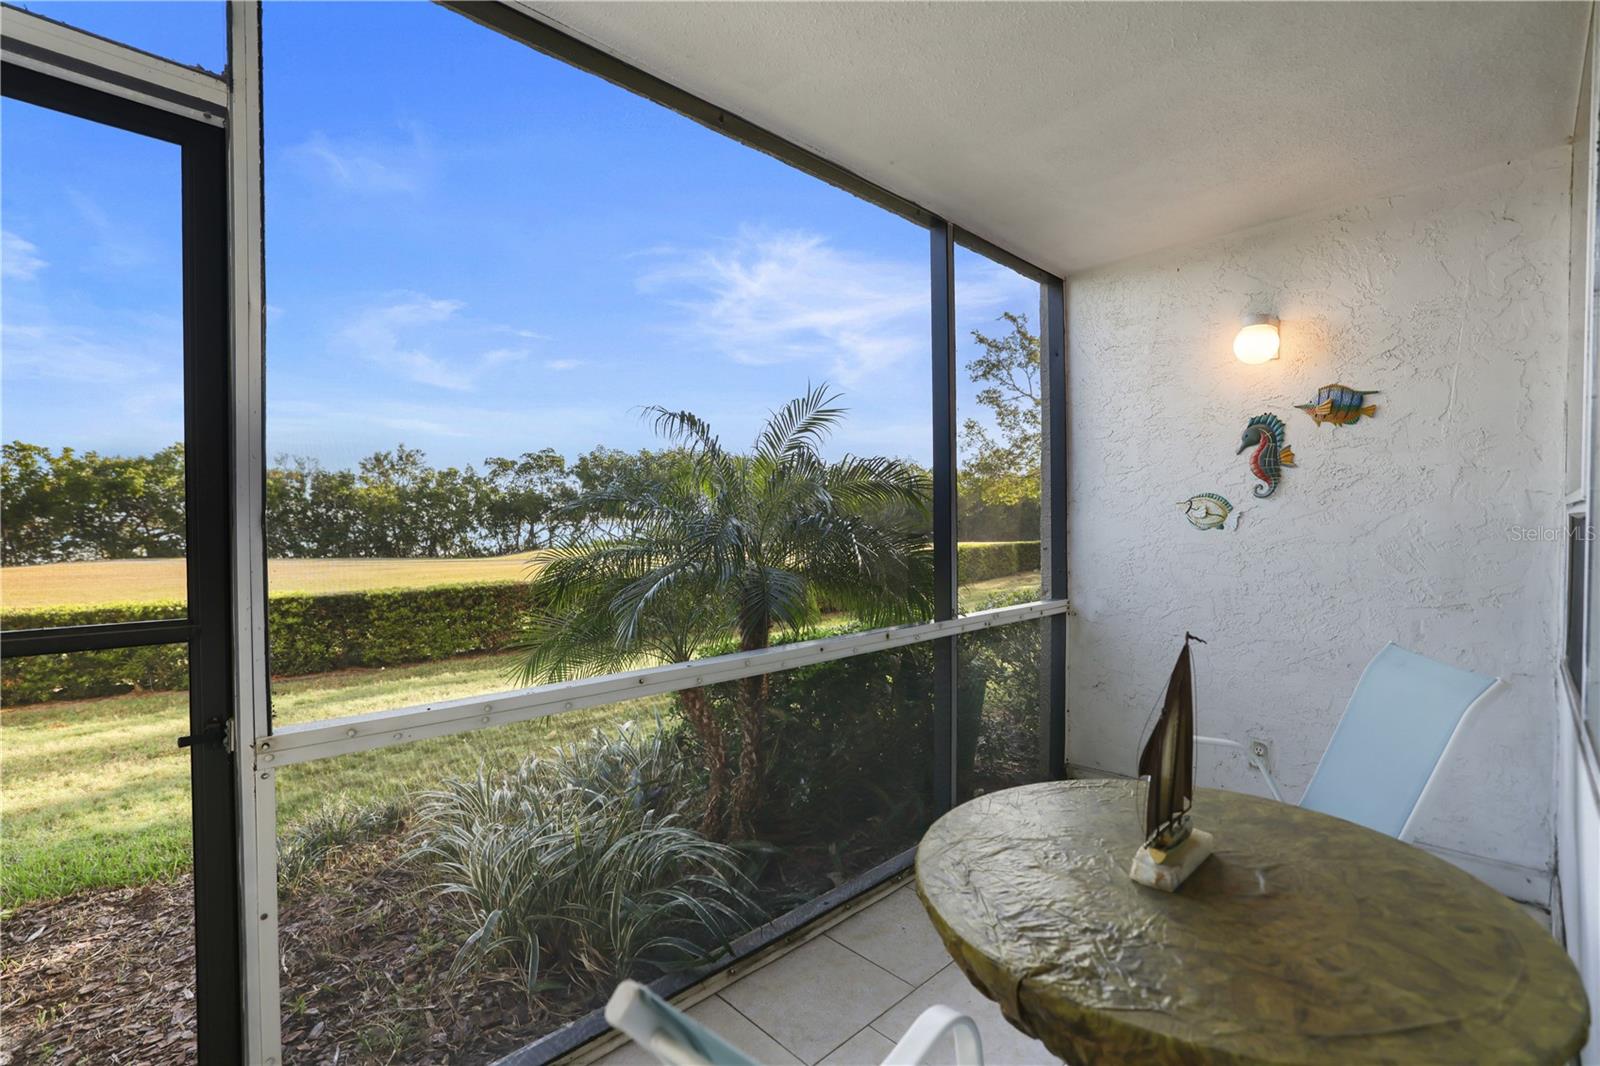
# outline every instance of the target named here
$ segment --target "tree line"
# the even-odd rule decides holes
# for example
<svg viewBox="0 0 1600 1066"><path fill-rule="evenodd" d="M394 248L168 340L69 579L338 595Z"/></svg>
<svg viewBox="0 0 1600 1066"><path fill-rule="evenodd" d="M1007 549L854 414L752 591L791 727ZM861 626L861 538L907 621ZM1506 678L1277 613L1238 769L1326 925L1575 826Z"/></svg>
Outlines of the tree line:
<svg viewBox="0 0 1600 1066"><path fill-rule="evenodd" d="M308 457L282 456L266 471L266 547L270 557L343 558L451 558L501 555L546 547L579 530L593 518L572 505L584 495L618 482L636 480L673 459L669 454L598 447L570 462L552 449L487 459L481 466L433 466L421 450L402 445L361 458L353 469L331 469ZM0 563L11 565L112 558L170 558L184 555L184 449L180 443L143 456L111 456L13 441L4 445L0 473L4 489L4 523L0 530Z"/></svg>
<svg viewBox="0 0 1600 1066"><path fill-rule="evenodd" d="M279 456L266 473L266 547L270 557L339 558L451 558L501 555L544 548L580 536L599 517L582 502L611 486L652 482L668 466L688 459L683 449L625 451L599 446L570 460L550 447L512 457L487 457L480 466L433 466L423 451L401 445L362 458L353 468L332 469L307 456ZM0 465L4 523L0 523L0 563L7 566L90 559L182 557L184 550L184 452L180 443L143 456L115 456L13 441L4 445ZM1040 427L1038 343L1025 315L1005 314L1005 334L973 333L981 352L967 366L993 425L968 418L962 428L958 528L962 540L1022 540L1038 538Z"/></svg>

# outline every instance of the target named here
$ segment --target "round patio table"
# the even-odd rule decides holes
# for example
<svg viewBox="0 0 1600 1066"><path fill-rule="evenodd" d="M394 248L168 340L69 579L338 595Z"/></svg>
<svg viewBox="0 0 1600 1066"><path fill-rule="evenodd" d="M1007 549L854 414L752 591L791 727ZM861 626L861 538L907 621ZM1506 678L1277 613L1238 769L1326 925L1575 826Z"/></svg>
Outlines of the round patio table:
<svg viewBox="0 0 1600 1066"><path fill-rule="evenodd" d="M1556 941L1517 905L1457 868L1415 847L1341 819L1238 793L1198 790L1194 823L1215 835L1215 852L1172 895L1133 883L1126 874L1140 837L1142 785L1132 781L1071 781L1031 785L982 796L942 816L925 835L915 857L918 892L945 945L970 980L999 1005L1009 1022L1073 1064L1260 1063L1355 1064L1564 1063L1584 1044L1589 1008L1578 974Z"/></svg>

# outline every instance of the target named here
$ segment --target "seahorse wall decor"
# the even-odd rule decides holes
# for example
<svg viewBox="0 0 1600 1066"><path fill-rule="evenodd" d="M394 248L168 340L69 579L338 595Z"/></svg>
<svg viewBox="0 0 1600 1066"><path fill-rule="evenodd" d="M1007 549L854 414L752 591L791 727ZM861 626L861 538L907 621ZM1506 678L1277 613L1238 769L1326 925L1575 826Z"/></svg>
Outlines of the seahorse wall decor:
<svg viewBox="0 0 1600 1066"><path fill-rule="evenodd" d="M1295 465L1293 451L1285 444L1286 432L1283 422L1272 413L1262 413L1249 419L1236 454L1241 454L1250 449L1249 465L1252 473L1263 483L1255 486L1252 491L1257 498L1265 498L1273 494L1280 480L1282 467Z"/></svg>

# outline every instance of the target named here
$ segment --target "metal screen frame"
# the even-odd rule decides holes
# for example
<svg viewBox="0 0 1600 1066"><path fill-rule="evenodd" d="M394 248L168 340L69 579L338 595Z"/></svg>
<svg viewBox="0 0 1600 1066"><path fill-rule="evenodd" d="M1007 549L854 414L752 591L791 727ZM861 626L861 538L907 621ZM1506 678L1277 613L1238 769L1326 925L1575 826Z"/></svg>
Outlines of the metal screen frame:
<svg viewBox="0 0 1600 1066"><path fill-rule="evenodd" d="M0 79L5 97L176 145L180 151L181 201L186 603L184 618L13 631L0 634L0 650L7 657L182 643L189 649L189 735L193 878L196 1024L200 1063L230 1064L239 1060L242 1001L235 774L233 731L233 591L228 581L231 517L225 504L232 475L229 465L229 315L225 117L229 90L220 79L8 6L0 23Z"/></svg>
<svg viewBox="0 0 1600 1066"><path fill-rule="evenodd" d="M205 510L205 529L191 533L189 618L5 634L8 655L187 641L195 645L195 708L229 704L224 720L231 745L196 745L196 834L207 833L206 869L197 868L197 936L208 940L208 972L220 977L197 988L202 1015L201 1062L277 1065L282 1060L276 887L276 770L280 766L497 726L643 695L730 680L924 642L936 642L935 777L941 808L955 803L955 649L960 633L1036 621L1045 633L1040 691L1041 775L1062 776L1065 770L1066 499L1064 286L1061 279L914 202L553 27L525 3L444 1L441 5L569 65L597 75L928 229L930 237L936 604L934 620L595 678L273 729L269 718L264 521L265 415L261 10L259 0L229 0L227 76L217 77L7 6L0 41L10 90L42 76L68 97L86 93L183 132L197 147L185 156L186 334L210 336L217 357L205 362L186 389L186 417L212 446L191 460L191 485L222 504ZM1045 573L1041 601L959 616L956 598L956 382L953 248L957 242L1040 283L1044 445L1041 550ZM868 874L845 895L823 897L750 939L740 957L761 949L832 906L905 868L909 853ZM541 1041L516 1055L518 1062L543 1061L572 1049L575 1031L560 1041ZM191 279L209 295L190 319L187 293ZM192 710L195 737L213 716ZM188 210L191 179L195 183L196 211Z"/></svg>

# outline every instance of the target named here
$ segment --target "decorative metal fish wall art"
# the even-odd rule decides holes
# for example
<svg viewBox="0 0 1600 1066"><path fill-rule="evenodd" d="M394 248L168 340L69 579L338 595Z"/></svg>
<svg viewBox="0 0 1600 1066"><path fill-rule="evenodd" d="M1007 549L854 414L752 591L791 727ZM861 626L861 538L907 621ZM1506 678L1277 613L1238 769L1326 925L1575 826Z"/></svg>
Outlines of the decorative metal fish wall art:
<svg viewBox="0 0 1600 1066"><path fill-rule="evenodd" d="M1191 525L1200 530L1222 529L1233 509L1233 505L1225 498L1215 493L1200 493L1176 504L1185 509L1185 516Z"/></svg>
<svg viewBox="0 0 1600 1066"><path fill-rule="evenodd" d="M1320 387L1311 403L1295 405L1299 409L1310 415L1317 424L1331 423L1337 426L1352 424L1364 416L1371 418L1376 410L1376 405L1365 403L1369 396L1379 394L1379 390L1363 390L1336 383Z"/></svg>
<svg viewBox="0 0 1600 1066"><path fill-rule="evenodd" d="M1295 465L1293 451L1286 445L1286 429L1281 419L1270 413L1263 413L1249 419L1236 454L1240 454L1251 448L1249 463L1251 471L1262 483L1255 486L1252 491L1257 498L1265 498L1273 494L1280 480L1282 467Z"/></svg>

